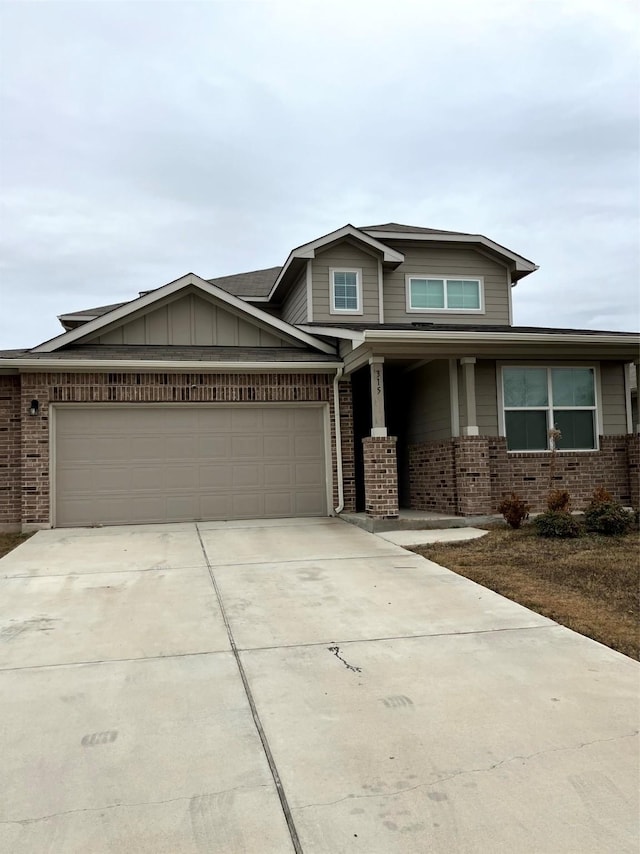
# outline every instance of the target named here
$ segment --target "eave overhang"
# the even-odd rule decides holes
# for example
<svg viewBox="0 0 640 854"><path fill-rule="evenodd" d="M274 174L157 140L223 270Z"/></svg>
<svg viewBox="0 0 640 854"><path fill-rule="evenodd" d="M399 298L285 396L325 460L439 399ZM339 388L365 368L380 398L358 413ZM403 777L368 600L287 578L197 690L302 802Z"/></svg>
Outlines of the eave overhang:
<svg viewBox="0 0 640 854"><path fill-rule="evenodd" d="M436 233L432 234L401 232L394 232L370 230L365 233L377 239L409 242L423 242L476 244L489 250L505 259L511 268L512 280L514 282L539 269L538 265L481 234L458 234Z"/></svg>
<svg viewBox="0 0 640 854"><path fill-rule="evenodd" d="M83 372L87 371L132 372L142 372L159 371L176 373L187 372L210 373L270 373L289 372L333 373L344 365L342 361L275 361L271 362L229 361L195 361L89 359L71 359L22 358L18 359L0 359L0 372L20 373L49 372Z"/></svg>

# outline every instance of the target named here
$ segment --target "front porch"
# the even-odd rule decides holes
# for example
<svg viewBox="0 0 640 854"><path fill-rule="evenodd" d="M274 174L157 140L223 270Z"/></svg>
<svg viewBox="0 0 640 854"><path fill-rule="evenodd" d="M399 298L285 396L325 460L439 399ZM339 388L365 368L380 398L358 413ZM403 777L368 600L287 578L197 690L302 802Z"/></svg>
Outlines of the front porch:
<svg viewBox="0 0 640 854"><path fill-rule="evenodd" d="M632 433L626 362L607 353L608 359L596 363L598 407L594 414L595 447L591 449L519 452L507 449L501 395L500 363L514 364L579 366L587 363L561 347L555 356L548 349L546 362L532 358L539 348L518 348L513 344L503 353L485 348L480 356L454 354L441 344L436 350L407 345L402 352L396 342L385 351L372 349L351 358L354 423L356 512L353 521L371 530L368 520L376 520L376 531L385 525L407 527L447 527L492 521L502 497L514 490L531 505L533 513L543 509L550 489L561 488L569 490L575 510L585 507L595 486L603 486L624 505L638 506L639 436Z"/></svg>

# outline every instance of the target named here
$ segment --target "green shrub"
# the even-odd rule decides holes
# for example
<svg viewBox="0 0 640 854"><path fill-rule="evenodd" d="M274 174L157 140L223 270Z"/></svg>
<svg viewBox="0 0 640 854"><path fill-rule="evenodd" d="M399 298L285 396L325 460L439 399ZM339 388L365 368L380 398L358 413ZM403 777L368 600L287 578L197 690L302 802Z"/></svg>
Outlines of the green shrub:
<svg viewBox="0 0 640 854"><path fill-rule="evenodd" d="M566 538L575 538L580 536L581 530L580 525L570 513L556 510L549 510L536 517L534 521L538 534L543 537Z"/></svg>
<svg viewBox="0 0 640 854"><path fill-rule="evenodd" d="M502 514L505 520L509 526L515 529L520 528L522 522L528 518L530 508L517 494L512 492L509 497L505 497L498 507L498 512Z"/></svg>
<svg viewBox="0 0 640 854"><path fill-rule="evenodd" d="M628 532L634 524L634 513L626 510L619 502L612 501L597 503L592 503L585 513L585 524L588 531L608 536L621 535Z"/></svg>
<svg viewBox="0 0 640 854"><path fill-rule="evenodd" d="M570 496L568 491L557 489L550 492L547 499L547 506L550 511L568 512L570 505Z"/></svg>

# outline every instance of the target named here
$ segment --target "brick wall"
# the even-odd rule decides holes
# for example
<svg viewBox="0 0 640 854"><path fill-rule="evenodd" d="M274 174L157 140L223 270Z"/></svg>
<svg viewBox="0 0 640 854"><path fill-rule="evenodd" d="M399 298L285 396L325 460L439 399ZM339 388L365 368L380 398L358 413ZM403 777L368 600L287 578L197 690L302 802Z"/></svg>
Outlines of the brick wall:
<svg viewBox="0 0 640 854"><path fill-rule="evenodd" d="M455 462L456 487L457 501L457 510L460 515L480 515L492 512L491 490L488 439L480 436L456 437L452 440Z"/></svg>
<svg viewBox="0 0 640 854"><path fill-rule="evenodd" d="M128 403L251 402L311 402L328 403L330 411L331 447L333 475L333 507L338 504L333 403L333 374L281 374L120 373L61 373L26 374L22 376L21 422L22 426L22 523L26 525L40 525L49 523L49 436L48 403ZM340 397L343 468L345 488L345 510L355 510L353 439L350 383L344 382L339 385ZM40 401L41 415L34 417L28 416L28 405L34 397Z"/></svg>
<svg viewBox="0 0 640 854"><path fill-rule="evenodd" d="M502 496L514 491L530 504L533 513L546 509L546 500L550 489L566 489L571 495L573 509L580 510L586 507L596 486L603 486L619 501L626 505L631 502L629 468L627 448L628 442L627 436L600 436L600 451L572 452L558 453L553 462L549 453L507 453L505 438L490 438L490 447L493 506L497 506Z"/></svg>
<svg viewBox="0 0 640 854"><path fill-rule="evenodd" d="M356 492L354 454L353 411L352 396L352 387L350 382L339 382L339 402L342 456L343 464L343 489L344 511L354 513L356 505ZM332 450L335 455L335 443L332 432ZM335 507L337 506L337 495Z"/></svg>
<svg viewBox="0 0 640 854"><path fill-rule="evenodd" d="M457 513L457 501L455 459L453 443L449 440L444 442L410 445L408 449L410 506L414 509L434 512Z"/></svg>
<svg viewBox="0 0 640 854"><path fill-rule="evenodd" d="M507 453L506 439L499 437L461 437L444 442L409 446L410 472L410 506L414 509L466 515L494 513L503 496L513 491L529 503L534 513L544 509L550 488L569 490L574 510L585 508L595 487L603 486L618 500L627 505L638 506L640 502L638 478L640 471L639 436L600 436L600 451L558 453L553 462L550 453Z"/></svg>
<svg viewBox="0 0 640 854"><path fill-rule="evenodd" d="M20 376L0 376L0 530L16 530L20 529L21 513L21 428L20 405Z"/></svg>
<svg viewBox="0 0 640 854"><path fill-rule="evenodd" d="M362 439L363 447L365 498L366 513L373 518L392 518L398 516L398 478L396 445L397 437L366 437Z"/></svg>
<svg viewBox="0 0 640 854"><path fill-rule="evenodd" d="M640 508L640 434L626 436L627 440L628 467L630 486L630 505L637 509Z"/></svg>

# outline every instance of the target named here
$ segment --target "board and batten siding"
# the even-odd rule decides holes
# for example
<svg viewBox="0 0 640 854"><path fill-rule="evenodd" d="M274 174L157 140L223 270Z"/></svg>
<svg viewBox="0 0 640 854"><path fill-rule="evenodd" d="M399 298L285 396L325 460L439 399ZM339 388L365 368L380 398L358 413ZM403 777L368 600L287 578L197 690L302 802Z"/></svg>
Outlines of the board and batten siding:
<svg viewBox="0 0 640 854"><path fill-rule="evenodd" d="M409 444L440 441L451 438L451 419L449 365L448 360L441 359L432 361L409 374L407 409L407 440Z"/></svg>
<svg viewBox="0 0 640 854"><path fill-rule="evenodd" d="M192 293L159 307L100 334L94 341L101 344L164 345L292 347L296 345L283 339L214 303L203 299Z"/></svg>
<svg viewBox="0 0 640 854"><path fill-rule="evenodd" d="M384 323L415 323L426 322L441 323L509 325L509 280L507 267L468 247L414 246L399 243L393 246L404 253L405 261L395 270L384 272ZM424 312L407 312L406 275L417 276L448 276L473 278L482 277L484 281L484 313L470 313L440 311Z"/></svg>
<svg viewBox="0 0 640 854"><path fill-rule="evenodd" d="M379 324L378 279L378 259L346 240L323 251L318 252L312 263L313 321L336 324L353 322ZM362 270L362 314L337 313L330 314L330 289L329 272L330 268L357 268Z"/></svg>
<svg viewBox="0 0 640 854"><path fill-rule="evenodd" d="M602 405L601 426L603 435L618 435L627 433L626 405L623 362L606 362L602 361L600 365L600 372Z"/></svg>
<svg viewBox="0 0 640 854"><path fill-rule="evenodd" d="M300 277L289 291L283 303L282 307L281 316L284 321L291 324L300 324L308 321L307 310L306 269Z"/></svg>

